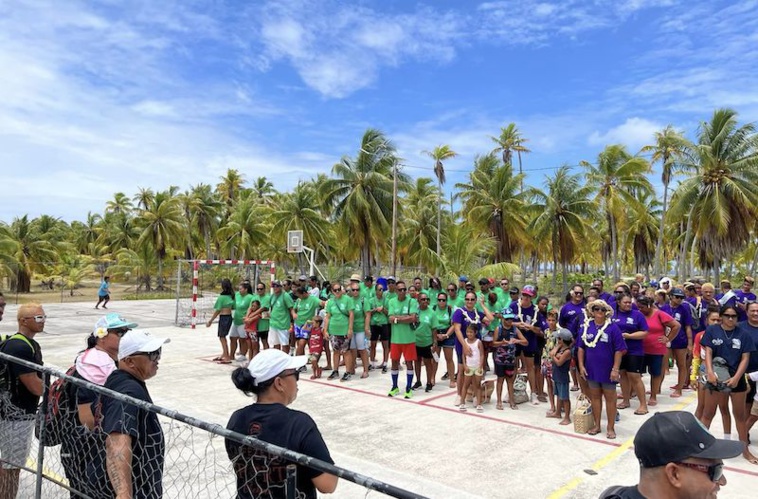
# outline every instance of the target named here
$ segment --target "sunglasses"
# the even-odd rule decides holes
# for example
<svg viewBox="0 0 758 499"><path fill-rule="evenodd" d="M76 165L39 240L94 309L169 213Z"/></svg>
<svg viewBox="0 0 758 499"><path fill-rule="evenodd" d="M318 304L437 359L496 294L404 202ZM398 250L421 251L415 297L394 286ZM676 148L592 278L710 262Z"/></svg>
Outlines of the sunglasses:
<svg viewBox="0 0 758 499"><path fill-rule="evenodd" d="M257 287L256 290L259 291L263 291L266 289L263 287Z"/></svg>
<svg viewBox="0 0 758 499"><path fill-rule="evenodd" d="M332 292L340 292L341 290L341 288L332 288Z"/></svg>
<svg viewBox="0 0 758 499"><path fill-rule="evenodd" d="M354 292L358 292L359 290L359 288L351 288L350 291Z"/></svg>
<svg viewBox="0 0 758 499"><path fill-rule="evenodd" d="M428 299L430 298L419 298L418 301L425 302L431 301Z"/></svg>
<svg viewBox="0 0 758 499"><path fill-rule="evenodd" d="M400 292L404 292L407 291L407 288L396 288L396 291Z"/></svg>
<svg viewBox="0 0 758 499"><path fill-rule="evenodd" d="M467 302L472 301L472 302L475 301L477 300L475 298L466 298L463 300Z"/></svg>
<svg viewBox="0 0 758 499"><path fill-rule="evenodd" d="M35 316L27 316L23 318L26 319L34 319L34 321L38 323L42 323L46 321L47 317L46 315L37 315Z"/></svg>
<svg viewBox="0 0 758 499"><path fill-rule="evenodd" d="M723 463L708 465L701 464L680 462L676 462L675 464L692 469L702 472L707 474L709 478L712 482L718 482L723 476Z"/></svg>
<svg viewBox="0 0 758 499"><path fill-rule="evenodd" d="M455 288L448 288L447 291L450 292L454 292L458 290Z"/></svg>
<svg viewBox="0 0 758 499"><path fill-rule="evenodd" d="M515 296L519 294L518 292L511 292L508 294Z"/></svg>
<svg viewBox="0 0 758 499"><path fill-rule="evenodd" d="M150 361L154 362L160 359L161 357L161 350L163 350L159 348L158 350L151 352L138 352L132 355L137 356L147 356Z"/></svg>
<svg viewBox="0 0 758 499"><path fill-rule="evenodd" d="M591 310L593 312L598 312L600 311L605 312L605 309L601 307L592 307Z"/></svg>
<svg viewBox="0 0 758 499"><path fill-rule="evenodd" d="M733 320L737 318L738 316L735 314L723 314L722 317L726 319L730 319Z"/></svg>
<svg viewBox="0 0 758 499"><path fill-rule="evenodd" d="M272 288L279 288L283 286L275 284L274 284L273 283Z"/></svg>
<svg viewBox="0 0 758 499"><path fill-rule="evenodd" d="M448 300L445 298L438 298L437 301L440 302L445 302Z"/></svg>
<svg viewBox="0 0 758 499"><path fill-rule="evenodd" d="M298 380L299 382L300 372L300 371L296 369L293 372L280 374L278 377L280 378L284 378L290 376L294 376L297 382Z"/></svg>
<svg viewBox="0 0 758 499"><path fill-rule="evenodd" d="M584 294L584 292L582 291L577 291L573 293L576 296L583 296Z"/></svg>

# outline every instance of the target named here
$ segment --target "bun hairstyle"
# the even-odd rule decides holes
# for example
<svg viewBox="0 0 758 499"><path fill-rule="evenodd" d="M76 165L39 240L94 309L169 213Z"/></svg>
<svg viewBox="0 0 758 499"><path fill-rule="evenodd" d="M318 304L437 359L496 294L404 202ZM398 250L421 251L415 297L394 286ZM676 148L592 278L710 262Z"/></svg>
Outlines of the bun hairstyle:
<svg viewBox="0 0 758 499"><path fill-rule="evenodd" d="M86 339L86 348L89 349L94 348L97 344L97 338L94 333L90 333L90 334Z"/></svg>
<svg viewBox="0 0 758 499"><path fill-rule="evenodd" d="M236 388L237 388L248 396L258 396L267 390L273 383L275 377L258 385L255 385L255 380L247 368L239 367L232 372L231 378Z"/></svg>

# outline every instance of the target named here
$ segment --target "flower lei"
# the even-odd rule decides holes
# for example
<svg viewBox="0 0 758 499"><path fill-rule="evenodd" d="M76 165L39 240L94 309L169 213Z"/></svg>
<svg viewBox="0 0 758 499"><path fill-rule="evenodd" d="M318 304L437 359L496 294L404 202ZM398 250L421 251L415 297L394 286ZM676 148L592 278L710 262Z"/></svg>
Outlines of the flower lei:
<svg viewBox="0 0 758 499"><path fill-rule="evenodd" d="M474 310L474 318L473 320L469 314L469 312L465 307L461 307L461 309L467 319L469 325L475 325L480 324L480 319L479 314L477 310Z"/></svg>
<svg viewBox="0 0 758 499"><path fill-rule="evenodd" d="M598 329L596 335L592 341L588 341L587 338L588 329L591 321L587 318L585 313L585 319L583 327L582 340L585 345L590 348L594 348L597 344L607 328L611 323L611 319L606 317L606 320L602 327Z"/></svg>
<svg viewBox="0 0 758 499"><path fill-rule="evenodd" d="M523 317L522 308L520 304L520 300L518 300L516 304L517 304L517 317L521 320L519 321L524 322ZM537 318L537 312L535 312L534 317L533 317L530 325L533 326L536 324Z"/></svg>

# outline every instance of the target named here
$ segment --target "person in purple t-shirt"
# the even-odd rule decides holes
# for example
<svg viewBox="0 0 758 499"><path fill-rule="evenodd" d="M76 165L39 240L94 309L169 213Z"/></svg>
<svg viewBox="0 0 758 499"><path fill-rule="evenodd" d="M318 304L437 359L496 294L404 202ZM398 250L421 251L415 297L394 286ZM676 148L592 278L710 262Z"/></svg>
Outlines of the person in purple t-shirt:
<svg viewBox="0 0 758 499"><path fill-rule="evenodd" d="M569 328L577 315L581 315L586 305L586 303L584 296L584 288L580 285L577 284L573 286L569 295L570 299L561 307L558 322L560 327L565 328Z"/></svg>
<svg viewBox="0 0 758 499"><path fill-rule="evenodd" d="M689 353L690 359L693 347L692 319L690 305L684 301L685 297L684 291L679 288L674 288L670 294L670 301L659 309L670 315L682 326L677 336L670 343L671 354L677 364L678 374L678 379L677 384L672 387L673 391L670 397L675 398L681 397L682 389L688 385L689 374L687 359Z"/></svg>
<svg viewBox="0 0 758 499"><path fill-rule="evenodd" d="M627 348L620 329L611 321L612 309L604 300L596 300L588 305L589 311L593 319L581 327L582 331L578 339L578 351L579 371L588 384L594 422L593 428L589 430L588 434L593 435L600 433L601 429L600 421L603 402L605 398L607 420L607 439L616 439L615 426L616 408L616 384L620 379L620 366L623 355Z"/></svg>
<svg viewBox="0 0 758 499"><path fill-rule="evenodd" d="M522 349L522 360L526 370L531 393L530 398L531 404L535 405L539 404L538 398L537 381L535 366L539 369L541 356L541 352L538 352L536 334L540 331L537 322L537 309L533 303L536 292L534 286L528 285L523 287L521 298L513 302L509 305L508 310L515 315L514 324L522 333L527 340L529 344Z"/></svg>
<svg viewBox="0 0 758 499"><path fill-rule="evenodd" d="M750 276L745 276L741 289L735 290L738 319L741 323L748 319L747 318L746 307L748 303L756 301L756 295L751 291L755 280Z"/></svg>
<svg viewBox="0 0 758 499"><path fill-rule="evenodd" d="M597 288L598 292L598 298L606 302L607 303L612 297L610 293L604 291L603 288L604 284L602 279L594 279L592 282L592 287Z"/></svg>
<svg viewBox="0 0 758 499"><path fill-rule="evenodd" d="M464 399L464 394L462 394L464 373L463 364L463 356L470 354L470 348L465 341L465 332L470 325L476 325L481 329L482 325L488 325L494 318L493 314L488 309L483 299L479 300L479 305L483 311L478 311L476 306L478 298L474 291L467 291L464 296L464 306L455 310L452 317L452 323L455 333L455 347L458 363L458 371L456 388L458 393L455 399L454 405L457 406L461 404ZM477 338L480 338L480 334L477 334Z"/></svg>
<svg viewBox="0 0 758 499"><path fill-rule="evenodd" d="M627 346L627 350L621 361L620 370L623 401L617 407L623 409L630 407L630 398L632 389L637 394L643 393L645 389L641 376L644 369L644 354L643 339L648 333L647 321L640 311L632 309L632 295L626 294L617 300L617 306L612 320L620 329ZM638 397L641 406L635 411L636 416L647 414L648 410L645 397Z"/></svg>

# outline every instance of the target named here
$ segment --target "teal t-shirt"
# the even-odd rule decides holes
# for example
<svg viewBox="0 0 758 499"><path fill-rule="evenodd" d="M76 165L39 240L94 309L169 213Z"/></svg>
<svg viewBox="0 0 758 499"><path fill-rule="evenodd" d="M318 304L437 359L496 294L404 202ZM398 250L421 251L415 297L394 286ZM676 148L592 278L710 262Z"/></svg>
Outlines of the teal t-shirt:
<svg viewBox="0 0 758 499"><path fill-rule="evenodd" d="M371 314L370 325L378 326L388 324L387 307L387 298L386 294L382 294L382 298L375 296L369 300L369 306L372 311ZM376 309L382 307L382 311L373 311Z"/></svg>
<svg viewBox="0 0 758 499"><path fill-rule="evenodd" d="M348 297L352 302L351 308L352 308L354 314L353 331L355 333L360 333L365 332L365 312L368 308L368 304L366 303L366 299L361 296L356 297Z"/></svg>
<svg viewBox="0 0 758 499"><path fill-rule="evenodd" d="M234 308L235 304L235 300L233 296L227 295L219 295L216 300L214 304L214 310L218 311L227 308Z"/></svg>
<svg viewBox="0 0 758 499"><path fill-rule="evenodd" d="M415 314L418 312L418 303L410 297L406 297L404 301L400 301L396 298L388 301L388 316L398 315L396 316ZM413 331L408 323L401 323L395 324L391 323L392 331L392 343L403 344L410 344L415 343L415 331Z"/></svg>
<svg viewBox="0 0 758 499"><path fill-rule="evenodd" d="M435 311L428 307L424 310L419 309L418 314L418 325L415 331L415 342L418 347L427 347L433 345L433 336L434 332L438 327L437 317Z"/></svg>
<svg viewBox="0 0 758 499"><path fill-rule="evenodd" d="M314 317L320 304L320 300L314 296L308 295L306 299L300 298L296 301L294 306L296 314L295 324L302 327L306 322Z"/></svg>
<svg viewBox="0 0 758 499"><path fill-rule="evenodd" d="M233 323L238 326L244 324L243 320L253 300L254 296L255 295L249 294L242 296L239 292L235 292L235 306L233 316Z"/></svg>
<svg viewBox="0 0 758 499"><path fill-rule="evenodd" d="M291 324L291 316L290 311L293 307L294 303L289 293L283 291L279 294L272 294L270 297L270 311L271 315L270 322L270 327L275 329L282 330L288 329Z"/></svg>
<svg viewBox="0 0 758 499"><path fill-rule="evenodd" d="M265 294L262 296L256 294L252 300L260 302L260 308L270 308L270 294ZM263 317L267 312L264 312L258 322L257 327L258 332L264 332L269 331L270 325L269 319Z"/></svg>
<svg viewBox="0 0 758 499"><path fill-rule="evenodd" d="M350 299L344 295L339 298L332 296L327 303L325 310L329 317L328 328L328 334L336 336L346 336L349 328L349 314L351 306Z"/></svg>

